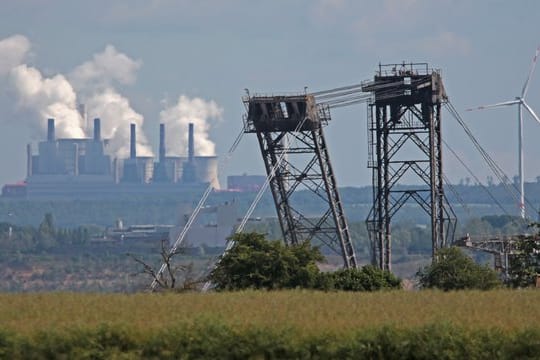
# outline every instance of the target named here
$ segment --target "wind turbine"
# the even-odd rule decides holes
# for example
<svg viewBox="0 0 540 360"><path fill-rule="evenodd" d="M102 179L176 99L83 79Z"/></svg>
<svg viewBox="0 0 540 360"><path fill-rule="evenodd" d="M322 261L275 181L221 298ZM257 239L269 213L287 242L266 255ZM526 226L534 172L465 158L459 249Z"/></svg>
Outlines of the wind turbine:
<svg viewBox="0 0 540 360"><path fill-rule="evenodd" d="M519 159L518 164L519 170L519 189L520 201L519 205L521 218L525 218L524 175L524 171L523 166L524 162L523 141L523 125L522 108L523 106L535 120L540 123L540 119L529 105L525 102L525 97L528 91L530 81L535 69L537 60L540 53L540 45L536 50L535 56L533 58L529 71L528 76L521 91L521 95L513 100L487 105L476 107L478 108L467 109L467 111L477 110L481 110L499 107L517 105L518 111L518 143Z"/></svg>

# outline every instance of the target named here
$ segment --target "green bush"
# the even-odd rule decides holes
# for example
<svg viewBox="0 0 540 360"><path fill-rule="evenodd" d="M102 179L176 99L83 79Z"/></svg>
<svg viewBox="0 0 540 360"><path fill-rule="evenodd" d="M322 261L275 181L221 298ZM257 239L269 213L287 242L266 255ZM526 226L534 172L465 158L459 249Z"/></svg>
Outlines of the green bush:
<svg viewBox="0 0 540 360"><path fill-rule="evenodd" d="M234 246L221 259L217 266L210 274L209 279L215 286L216 290L237 290L250 288L257 289L265 289L310 288L314 287L319 271L316 265L316 261L321 261L323 258L319 250L306 242L302 244L293 246L286 246L279 241L267 241L262 234L252 233L240 233L233 236L231 240L235 242Z"/></svg>
<svg viewBox="0 0 540 360"><path fill-rule="evenodd" d="M266 240L262 234L252 232L236 234L232 239L236 243L229 252L228 251L210 275L209 279L215 286L217 290L237 290L250 288L271 290L296 288L313 289L328 291L334 290L349 291L373 291L383 289L393 289L400 288L401 280L388 271L384 271L372 266L365 266L360 269L345 269L330 273L321 273L315 263L324 259L317 247L313 247L307 242L293 246L285 246L282 242Z"/></svg>
<svg viewBox="0 0 540 360"><path fill-rule="evenodd" d="M534 222L534 224L529 225L537 231L534 235L523 236L515 243L513 252L509 257L509 277L506 282L511 286L517 288L521 288L535 286L537 278L540 273L540 224Z"/></svg>
<svg viewBox="0 0 540 360"><path fill-rule="evenodd" d="M440 249L436 255L436 259L432 264L421 269L417 273L417 277L421 288L436 288L447 291L452 290L474 289L487 290L494 288L501 285L498 273L490 268L486 265L480 265L476 263L469 257L456 247Z"/></svg>
<svg viewBox="0 0 540 360"><path fill-rule="evenodd" d="M338 270L332 273L324 273L319 281L319 285L322 290L331 290L331 289L343 291L375 291L385 289L397 289L401 288L401 280L391 273L391 272L380 269L371 265L367 265L359 269L346 269Z"/></svg>

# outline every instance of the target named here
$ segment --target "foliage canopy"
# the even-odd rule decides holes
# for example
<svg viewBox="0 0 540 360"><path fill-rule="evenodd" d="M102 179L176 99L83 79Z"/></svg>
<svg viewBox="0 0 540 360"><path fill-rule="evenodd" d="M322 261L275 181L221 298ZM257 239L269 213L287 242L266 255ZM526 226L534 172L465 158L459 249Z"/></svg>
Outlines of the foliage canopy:
<svg viewBox="0 0 540 360"><path fill-rule="evenodd" d="M421 269L417 272L417 276L419 283L422 288L437 288L447 291L452 290L475 289L486 290L494 288L501 284L497 272L493 270L486 265L479 265L457 247L439 249L436 255L436 260L432 264Z"/></svg>
<svg viewBox="0 0 540 360"><path fill-rule="evenodd" d="M229 252L225 254L217 266L210 275L209 279L215 286L217 290L237 290L250 288L271 290L278 289L303 288L324 290L357 291L370 291L393 288L400 288L401 280L389 272L381 270L372 266L366 266L360 269L344 269L331 273L322 273L315 263L324 259L318 248L312 246L307 242L293 246L285 246L281 241L269 241L261 234L252 232L236 234L230 239L236 243Z"/></svg>
<svg viewBox="0 0 540 360"><path fill-rule="evenodd" d="M522 237L515 245L514 254L511 255L509 261L509 275L508 284L514 287L526 287L535 285L537 278L540 273L540 224L536 223L530 225L537 230L536 234Z"/></svg>
<svg viewBox="0 0 540 360"><path fill-rule="evenodd" d="M307 243L288 247L278 241L267 241L263 234L252 232L235 234L231 239L235 244L230 251L225 254L217 266L210 275L209 279L215 286L217 290L234 290L250 288L259 289L280 289L313 286L319 270L316 265L316 261L321 261L323 258L318 248L313 248Z"/></svg>

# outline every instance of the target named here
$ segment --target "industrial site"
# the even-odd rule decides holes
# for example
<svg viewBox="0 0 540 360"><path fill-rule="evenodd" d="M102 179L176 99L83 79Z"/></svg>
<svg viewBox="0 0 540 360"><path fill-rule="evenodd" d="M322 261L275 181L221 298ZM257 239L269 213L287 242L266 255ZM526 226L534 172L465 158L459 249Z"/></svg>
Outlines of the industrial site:
<svg viewBox="0 0 540 360"><path fill-rule="evenodd" d="M27 177L23 183L3 185L2 195L6 197L19 197L31 199L86 199L107 198L137 194L181 193L210 183L219 190L218 176L218 160L216 156L197 156L194 152L194 129L191 123L187 129L189 143L186 156L167 156L165 149L166 133L165 125L160 123L159 154L158 160L148 156L138 156L136 146L137 129L135 124L130 125L130 147L129 159L112 158L108 149L108 139L101 138L101 119L97 118L93 121L93 138L56 138L55 133L55 119L47 119L47 138L37 144L37 154L31 144L27 144Z"/></svg>

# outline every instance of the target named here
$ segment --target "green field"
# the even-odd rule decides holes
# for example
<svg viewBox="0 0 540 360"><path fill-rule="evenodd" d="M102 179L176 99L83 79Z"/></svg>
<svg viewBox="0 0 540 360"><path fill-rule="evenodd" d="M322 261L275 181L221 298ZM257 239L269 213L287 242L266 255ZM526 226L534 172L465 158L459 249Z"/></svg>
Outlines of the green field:
<svg viewBox="0 0 540 360"><path fill-rule="evenodd" d="M420 358L439 357L454 358L466 355L470 358L540 358L540 291L532 290L522 291L498 290L489 292L467 291L446 293L434 291L409 292L401 291L370 293L328 293L307 291L163 294L80 294L68 293L8 294L0 295L0 358L50 357L129 358L186 358L245 357L252 354L260 358L321 357L373 357Z"/></svg>

